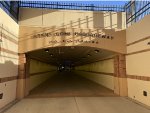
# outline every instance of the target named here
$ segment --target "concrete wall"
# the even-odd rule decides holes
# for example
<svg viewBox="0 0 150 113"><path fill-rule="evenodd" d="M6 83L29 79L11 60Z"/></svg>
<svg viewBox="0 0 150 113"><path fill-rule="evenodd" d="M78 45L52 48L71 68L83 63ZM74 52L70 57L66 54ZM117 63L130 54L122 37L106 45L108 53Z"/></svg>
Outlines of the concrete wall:
<svg viewBox="0 0 150 113"><path fill-rule="evenodd" d="M30 78L29 82L30 90L31 90L39 85L48 79L52 76L55 75L57 68L56 66L53 66L49 64L44 63L36 60L31 59L30 64Z"/></svg>
<svg viewBox="0 0 150 113"><path fill-rule="evenodd" d="M20 11L20 18L19 25L24 26L43 26L54 27L73 28L98 28L113 29L111 28L123 29L126 27L125 20L125 13L119 12L120 13L112 12L98 12L88 11L70 10L55 10L39 9L33 8L35 9L29 8L21 8Z"/></svg>
<svg viewBox="0 0 150 113"><path fill-rule="evenodd" d="M51 29L50 27L44 27L36 26L38 27L28 26L20 26L19 33L19 53L24 53L40 49L48 48L49 47L68 46L85 46L98 48L107 50L119 53L126 53L126 32L125 30L103 29L89 29L71 28L55 28ZM97 37L87 36L74 35L74 33L84 33L88 34L90 33L94 34L98 34L102 36L103 34L112 36L112 39L108 38ZM36 37L38 38L33 37L35 36L43 33L50 33L52 34L48 36L44 36L40 38ZM55 35L63 32L67 32L69 33L68 37L67 35L57 35L57 36Z"/></svg>
<svg viewBox="0 0 150 113"><path fill-rule="evenodd" d="M0 8L0 43L0 94L4 93L3 94L3 98L1 99L0 100L0 108L1 108L11 102L16 99L16 87L17 79L16 81L18 74L18 35L19 27L17 23L10 17Z"/></svg>
<svg viewBox="0 0 150 113"><path fill-rule="evenodd" d="M113 75L114 71L114 59L109 59L101 61L100 61L93 63L85 65L75 67L75 71L77 74L82 76L93 81L106 87L110 89L114 90L114 79Z"/></svg>
<svg viewBox="0 0 150 113"><path fill-rule="evenodd" d="M19 53L23 53L36 50L48 47L67 46L84 46L100 48L108 50L117 52L118 53L126 53L126 45L125 39L126 33L124 29L126 28L125 23L125 13L123 12L106 12L90 11L68 10L54 10L46 9L26 8L20 8L19 23L20 27L19 34ZM89 33L105 35L109 35L113 37L112 41L107 39L102 38L87 36L80 36L74 35L75 32L84 33ZM46 37L40 38L33 38L34 35L40 34L43 33L51 33L53 34ZM67 36L59 35L55 35L55 33L59 33L62 32L68 32L71 34ZM86 43L90 41L98 42L96 43ZM71 41L69 43L65 42L64 44L64 41L69 41L67 40ZM83 40L83 43L82 41L80 42L76 40L78 40ZM107 46L107 44L109 45L111 46ZM32 44L35 43L37 44ZM119 48L117 47L120 46Z"/></svg>
<svg viewBox="0 0 150 113"><path fill-rule="evenodd" d="M147 16L142 19L142 20L136 23L131 26L126 30L127 42L127 49L126 64L126 68L128 79L128 96L133 99L150 106L150 68L149 69L150 63L150 45L146 44L149 42L150 42L150 24L149 19L150 21L150 15ZM145 96L143 95L143 91L145 91L147 92L147 96Z"/></svg>

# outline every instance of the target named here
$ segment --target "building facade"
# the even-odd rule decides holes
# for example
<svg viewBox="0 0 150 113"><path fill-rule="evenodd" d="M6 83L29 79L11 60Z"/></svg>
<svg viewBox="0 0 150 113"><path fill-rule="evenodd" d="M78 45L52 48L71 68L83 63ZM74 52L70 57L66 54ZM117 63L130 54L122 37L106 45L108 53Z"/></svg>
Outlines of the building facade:
<svg viewBox="0 0 150 113"><path fill-rule="evenodd" d="M86 6L79 7L74 5L52 4L48 6L47 5L35 3L35 5L31 4L33 2L16 2L8 3L2 0L0 11L0 98L0 108L3 107L17 99L21 99L28 95L32 89L36 87L50 77L56 74L58 65L67 60L71 61L74 66L74 72L97 83L102 85L114 91L114 93L120 96L124 96L146 105L150 106L150 71L149 67L150 63L150 14L150 1L143 2L135 11L135 7L142 3L133 1L128 3L124 8L120 7L117 9L101 9L94 6L84 7ZM69 47L78 49L73 53L67 53L67 48L71 48ZM101 55L93 56L94 52L101 52ZM66 52L64 57L60 58L62 52ZM46 51L53 51L48 56ZM71 59L74 55L75 59ZM8 10L7 4L10 9ZM54 58L50 57L54 55Z"/></svg>

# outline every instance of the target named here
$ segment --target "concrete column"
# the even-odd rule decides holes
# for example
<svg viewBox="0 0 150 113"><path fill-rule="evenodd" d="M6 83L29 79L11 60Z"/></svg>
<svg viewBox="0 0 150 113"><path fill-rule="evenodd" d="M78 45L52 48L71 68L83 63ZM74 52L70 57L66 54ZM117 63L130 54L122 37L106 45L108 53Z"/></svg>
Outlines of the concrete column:
<svg viewBox="0 0 150 113"><path fill-rule="evenodd" d="M118 73L119 75L119 65L118 61L119 63L118 59L119 61L119 56L115 56L114 61L114 93L119 95L119 80L118 75L119 77Z"/></svg>
<svg viewBox="0 0 150 113"><path fill-rule="evenodd" d="M127 96L128 95L127 84L126 69L126 64L125 55L121 54L120 54L116 56L114 60L114 86L115 84L114 89L114 93L115 93L121 96Z"/></svg>
<svg viewBox="0 0 150 113"><path fill-rule="evenodd" d="M25 90L25 95L26 97L29 93L30 89L30 71L29 73L30 69L30 57L26 55L26 60L25 71L26 69L25 74L25 87L26 85Z"/></svg>
<svg viewBox="0 0 150 113"><path fill-rule="evenodd" d="M29 90L29 67L30 59L28 57L27 58L25 54L19 54L19 64L18 73L17 88L17 99L21 99L25 97L27 94L28 96Z"/></svg>

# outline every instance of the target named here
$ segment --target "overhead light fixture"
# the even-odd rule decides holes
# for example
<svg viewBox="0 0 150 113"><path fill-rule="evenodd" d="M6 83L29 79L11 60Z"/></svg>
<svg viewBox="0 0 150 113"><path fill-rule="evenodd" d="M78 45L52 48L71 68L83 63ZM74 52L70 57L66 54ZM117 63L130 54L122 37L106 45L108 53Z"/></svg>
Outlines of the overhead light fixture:
<svg viewBox="0 0 150 113"><path fill-rule="evenodd" d="M51 58L53 55L54 54L50 54Z"/></svg>
<svg viewBox="0 0 150 113"><path fill-rule="evenodd" d="M91 56L89 53L87 56Z"/></svg>
<svg viewBox="0 0 150 113"><path fill-rule="evenodd" d="M49 49L45 49L45 52L49 52Z"/></svg>
<svg viewBox="0 0 150 113"><path fill-rule="evenodd" d="M98 54L99 50L94 50L96 54L97 52Z"/></svg>

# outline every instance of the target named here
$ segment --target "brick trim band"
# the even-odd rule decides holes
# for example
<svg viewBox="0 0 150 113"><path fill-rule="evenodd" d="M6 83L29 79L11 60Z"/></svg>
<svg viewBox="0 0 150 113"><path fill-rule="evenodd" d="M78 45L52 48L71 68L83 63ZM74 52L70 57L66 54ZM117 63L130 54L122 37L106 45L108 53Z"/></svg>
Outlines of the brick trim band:
<svg viewBox="0 0 150 113"><path fill-rule="evenodd" d="M14 34L6 29L6 28L1 25L0 24L0 29L3 30L14 37L14 38L18 39L18 37Z"/></svg>
<svg viewBox="0 0 150 113"><path fill-rule="evenodd" d="M144 41L148 39L150 39L149 35L148 37L140 39L136 41L132 42L128 44L126 44L126 46L130 46L140 42Z"/></svg>
<svg viewBox="0 0 150 113"><path fill-rule="evenodd" d="M0 47L0 51L4 52L15 55L18 55L18 53L4 48Z"/></svg>
<svg viewBox="0 0 150 113"><path fill-rule="evenodd" d="M127 75L127 78L133 79L146 81L150 81L150 77L146 76L142 76L134 75Z"/></svg>
<svg viewBox="0 0 150 113"><path fill-rule="evenodd" d="M150 81L150 77L145 76L131 75L127 75L127 78L133 79L146 81ZM22 79L18 77L20 76L11 76L13 77L8 77L0 78L0 83L6 82L19 79ZM90 72L90 73L103 74L112 76L115 74L111 73L97 72L88 71L78 70L76 71ZM40 74L52 72L52 71L48 71L50 72L43 72L31 74L30 76L34 76ZM56 70L52 70L54 71Z"/></svg>
<svg viewBox="0 0 150 113"><path fill-rule="evenodd" d="M134 51L136 52L127 53L126 56L130 55L137 54L150 51L150 49L144 49L146 50Z"/></svg>
<svg viewBox="0 0 150 113"><path fill-rule="evenodd" d="M0 78L0 83L6 82L14 80L16 80L18 76L11 76L13 77L8 77Z"/></svg>
<svg viewBox="0 0 150 113"><path fill-rule="evenodd" d="M12 42L17 45L18 45L18 41L7 35L3 33L0 33L0 37L1 35L3 39L4 38Z"/></svg>
<svg viewBox="0 0 150 113"><path fill-rule="evenodd" d="M114 73L101 72L88 71L82 70L75 70L78 71L89 72L89 73L102 74L107 75L114 76Z"/></svg>

